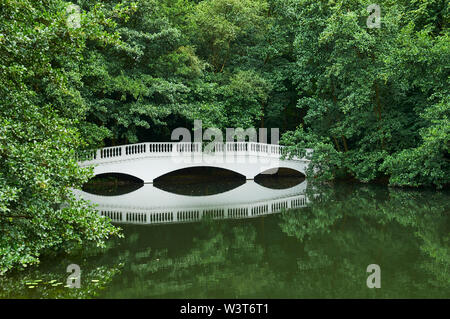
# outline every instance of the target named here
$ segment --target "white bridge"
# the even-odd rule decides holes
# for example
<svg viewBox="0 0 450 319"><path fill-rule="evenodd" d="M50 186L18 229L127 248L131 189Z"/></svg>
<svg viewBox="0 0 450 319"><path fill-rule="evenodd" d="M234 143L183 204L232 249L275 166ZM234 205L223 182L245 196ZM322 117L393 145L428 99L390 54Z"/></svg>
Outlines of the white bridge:
<svg viewBox="0 0 450 319"><path fill-rule="evenodd" d="M291 155L288 159L286 149L280 145L249 142L233 142L221 143L213 142L206 145L196 142L192 143L176 142L152 142L110 147L84 154L80 166L84 167L93 165L94 169L94 175L113 173L127 174L141 179L145 183L151 183L157 178L168 173L178 170L191 167L215 167L230 170L245 176L248 181L260 174L273 174L280 168L287 168L295 170L305 175L309 160L298 153ZM306 155L310 154L313 150L307 149Z"/></svg>
<svg viewBox="0 0 450 319"><path fill-rule="evenodd" d="M132 192L117 196L106 196L90 194L79 190L72 190L77 197L88 201L95 205L99 214L111 218L113 222L120 223L145 224L156 224L177 223L196 222L205 218L216 219L229 219L252 218L277 213L288 209L305 207L310 201L306 194L307 180L293 187L286 189L270 189L262 186L253 181L248 181L239 187L223 193L205 196L190 196L171 193L157 188L151 184L147 184Z"/></svg>

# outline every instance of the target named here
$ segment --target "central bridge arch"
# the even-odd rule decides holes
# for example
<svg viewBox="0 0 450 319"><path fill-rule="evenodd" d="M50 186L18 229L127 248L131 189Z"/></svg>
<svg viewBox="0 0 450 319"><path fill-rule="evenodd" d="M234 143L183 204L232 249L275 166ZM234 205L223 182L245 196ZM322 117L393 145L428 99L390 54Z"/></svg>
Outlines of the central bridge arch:
<svg viewBox="0 0 450 319"><path fill-rule="evenodd" d="M169 172L159 176L154 179L154 182L160 181L160 180L174 176L178 177L183 176L193 176L206 179L206 177L212 177L210 176L229 178L234 178L238 179L240 178L244 180L246 179L245 175L238 172L221 167L217 166L210 166L201 165L195 166L187 167L175 170Z"/></svg>

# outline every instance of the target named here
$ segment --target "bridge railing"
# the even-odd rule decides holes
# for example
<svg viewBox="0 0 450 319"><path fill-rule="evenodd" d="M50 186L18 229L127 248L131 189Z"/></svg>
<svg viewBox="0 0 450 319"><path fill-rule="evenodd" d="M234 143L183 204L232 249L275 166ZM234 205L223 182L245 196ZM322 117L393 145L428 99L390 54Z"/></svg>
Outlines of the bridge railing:
<svg viewBox="0 0 450 319"><path fill-rule="evenodd" d="M93 164L97 162L107 162L117 160L145 157L153 157L167 156L171 153L173 156L206 153L237 155L253 155L280 158L288 153L286 148L280 145L251 142L207 142L209 143L196 142L192 143L188 142L147 142L127 145L107 147L94 151L84 151L78 156L79 161L85 163L86 165ZM305 160L305 157L299 152L291 154L291 159L296 160ZM311 154L313 150L307 149L305 154Z"/></svg>
<svg viewBox="0 0 450 319"><path fill-rule="evenodd" d="M147 209L143 208L121 207L110 207L106 205L100 205L96 207L99 215L109 217L113 222L120 223L143 224L157 224L198 222L205 218L217 220L218 219L232 219L253 218L282 212L291 209L307 207L311 200L307 196L303 194L284 198L274 199L252 203L223 205L208 207L165 208L151 208Z"/></svg>

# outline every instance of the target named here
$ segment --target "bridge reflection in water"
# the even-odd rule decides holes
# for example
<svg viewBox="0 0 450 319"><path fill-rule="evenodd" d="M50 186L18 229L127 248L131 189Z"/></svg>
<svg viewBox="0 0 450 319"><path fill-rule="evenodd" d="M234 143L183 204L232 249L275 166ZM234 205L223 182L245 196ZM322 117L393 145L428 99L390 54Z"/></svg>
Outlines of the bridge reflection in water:
<svg viewBox="0 0 450 319"><path fill-rule="evenodd" d="M262 186L251 180L244 184L229 191L219 194L204 196L188 196L171 193L157 188L151 184L147 184L133 192L117 196L104 196L87 193L80 190L73 190L76 196L89 201L95 205L100 215L109 217L115 223L150 224L183 223L200 221L205 218L216 219L224 219L249 218L278 213L285 209L304 207L310 202L305 193L307 184L306 180L296 186L286 189L270 189Z"/></svg>

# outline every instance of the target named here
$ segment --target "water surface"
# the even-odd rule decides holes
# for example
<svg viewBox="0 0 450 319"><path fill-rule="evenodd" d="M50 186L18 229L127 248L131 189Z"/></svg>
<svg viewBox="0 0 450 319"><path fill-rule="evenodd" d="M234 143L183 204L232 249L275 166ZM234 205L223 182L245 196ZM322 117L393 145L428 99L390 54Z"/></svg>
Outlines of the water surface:
<svg viewBox="0 0 450 319"><path fill-rule="evenodd" d="M450 243L449 192L388 189L387 187L349 184L337 184L332 187L314 188L303 183L286 188L272 189L248 181L236 188L204 196L188 196L186 191L172 193L147 185L123 195L107 196L89 195L99 201L99 211L108 217L108 212L122 212L122 216L116 220L126 238L110 240L106 249L85 246L68 256L57 254L43 258L41 266L0 277L0 297L5 298L340 298L450 298ZM78 264L82 271L80 289L65 288L67 276L66 267L70 264ZM369 275L366 271L368 264L378 264L381 269L381 289L369 289L365 283ZM153 220L149 217L161 212L176 214L181 211L199 211L197 218L178 220ZM242 208L245 213L232 215L231 210ZM126 218L139 213L147 218ZM35 280L42 280L33 288L28 288ZM218 182L204 187L217 187Z"/></svg>

